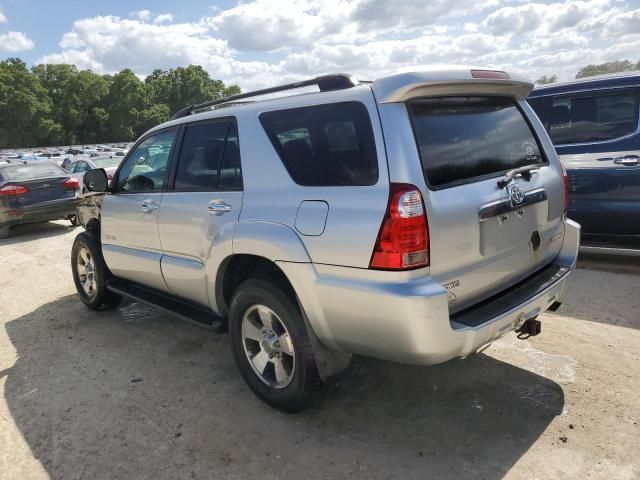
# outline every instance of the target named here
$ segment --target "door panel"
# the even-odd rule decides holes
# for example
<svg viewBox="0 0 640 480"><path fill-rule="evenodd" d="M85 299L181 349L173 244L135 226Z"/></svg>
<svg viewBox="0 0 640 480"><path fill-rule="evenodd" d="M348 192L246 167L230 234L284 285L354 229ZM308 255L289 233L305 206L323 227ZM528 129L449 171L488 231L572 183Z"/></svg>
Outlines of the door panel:
<svg viewBox="0 0 640 480"><path fill-rule="evenodd" d="M242 204L242 181L238 143L237 128L233 120L228 118L192 124L185 128L171 189L163 196L159 216L159 230L163 253L161 269L169 290L176 295L210 307L209 295L213 292L214 279L207 279L205 265L214 246L216 234L228 224L237 222Z"/></svg>
<svg viewBox="0 0 640 480"><path fill-rule="evenodd" d="M167 169L172 152L177 129L173 128L152 134L138 143L123 162L112 182L114 191L103 198L101 217L101 237L106 264L115 275L156 289L168 290L162 275L160 264L162 252L158 227L158 214L167 177Z"/></svg>
<svg viewBox="0 0 640 480"><path fill-rule="evenodd" d="M158 231L158 209L163 193L140 193L121 195L105 195L102 206L101 219L101 235L104 257L107 265L114 275L158 289L167 290L160 268L160 259L162 252Z"/></svg>
<svg viewBox="0 0 640 480"><path fill-rule="evenodd" d="M209 306L209 293L212 293L213 279L207 279L204 267L214 243L215 234L228 223L234 223L238 220L242 204L242 192L171 192L164 195L159 219L163 250L162 269L168 287L174 294ZM213 211L209 208L214 208L224 206L226 211Z"/></svg>

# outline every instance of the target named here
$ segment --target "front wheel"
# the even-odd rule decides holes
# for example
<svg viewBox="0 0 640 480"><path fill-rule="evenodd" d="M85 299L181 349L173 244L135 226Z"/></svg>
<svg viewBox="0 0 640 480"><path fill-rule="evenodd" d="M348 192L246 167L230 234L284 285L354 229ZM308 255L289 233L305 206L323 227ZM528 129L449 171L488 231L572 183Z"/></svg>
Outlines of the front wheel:
<svg viewBox="0 0 640 480"><path fill-rule="evenodd" d="M299 411L321 400L324 392L324 385L319 376L310 341L300 310L289 295L269 281L261 279L249 279L239 286L232 300L229 313L229 328L235 360L246 382L251 389L261 400L275 408L289 412Z"/></svg>
<svg viewBox="0 0 640 480"><path fill-rule="evenodd" d="M74 283L78 294L85 305L92 309L106 309L116 307L120 302L122 297L106 289L106 283L109 273L102 256L100 243L95 236L87 232L82 232L75 238L71 254L71 265Z"/></svg>

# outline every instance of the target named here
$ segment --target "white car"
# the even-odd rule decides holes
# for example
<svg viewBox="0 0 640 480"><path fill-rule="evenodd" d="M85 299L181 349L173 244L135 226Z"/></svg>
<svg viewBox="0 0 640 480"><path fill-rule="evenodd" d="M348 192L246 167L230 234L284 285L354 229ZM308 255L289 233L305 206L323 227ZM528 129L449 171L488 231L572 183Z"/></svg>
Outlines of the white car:
<svg viewBox="0 0 640 480"><path fill-rule="evenodd" d="M86 190L83 181L84 174L90 170L98 168L103 168L107 175L108 180L110 181L123 158L124 157L100 157L96 158L81 158L74 161L67 166L66 170L68 174L80 182L80 192L85 194Z"/></svg>

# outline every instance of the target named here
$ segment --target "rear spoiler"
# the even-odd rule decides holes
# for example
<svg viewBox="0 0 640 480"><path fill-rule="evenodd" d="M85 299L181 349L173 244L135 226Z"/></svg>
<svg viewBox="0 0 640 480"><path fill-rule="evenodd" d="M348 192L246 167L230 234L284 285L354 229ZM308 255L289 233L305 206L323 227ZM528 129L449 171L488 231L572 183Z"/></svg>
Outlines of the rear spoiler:
<svg viewBox="0 0 640 480"><path fill-rule="evenodd" d="M371 85L378 103L393 103L404 102L412 98L421 97L435 97L461 95L500 95L514 97L520 100L525 100L533 88L533 84L525 78L508 74L504 72L494 72L502 74L496 78L474 78L476 72L480 71L467 68L448 71L429 71L402 73L377 80ZM489 73L491 71L481 71Z"/></svg>

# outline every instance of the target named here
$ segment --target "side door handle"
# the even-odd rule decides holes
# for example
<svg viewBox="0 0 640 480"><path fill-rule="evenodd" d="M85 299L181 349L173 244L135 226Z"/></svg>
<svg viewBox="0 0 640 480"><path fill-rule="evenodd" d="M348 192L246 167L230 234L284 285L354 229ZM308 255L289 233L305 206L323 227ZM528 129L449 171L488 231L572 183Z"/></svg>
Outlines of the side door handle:
<svg viewBox="0 0 640 480"><path fill-rule="evenodd" d="M232 206L225 203L213 203L213 202L208 205L208 210L215 215L221 215L232 210Z"/></svg>
<svg viewBox="0 0 640 480"><path fill-rule="evenodd" d="M639 165L640 163L640 156L634 155L627 155L627 156L615 158L614 161L615 164L626 166L632 166Z"/></svg>
<svg viewBox="0 0 640 480"><path fill-rule="evenodd" d="M155 202L152 200L148 199L143 201L141 205L141 209L143 213L148 213L152 212L157 209L158 209L159 205Z"/></svg>

